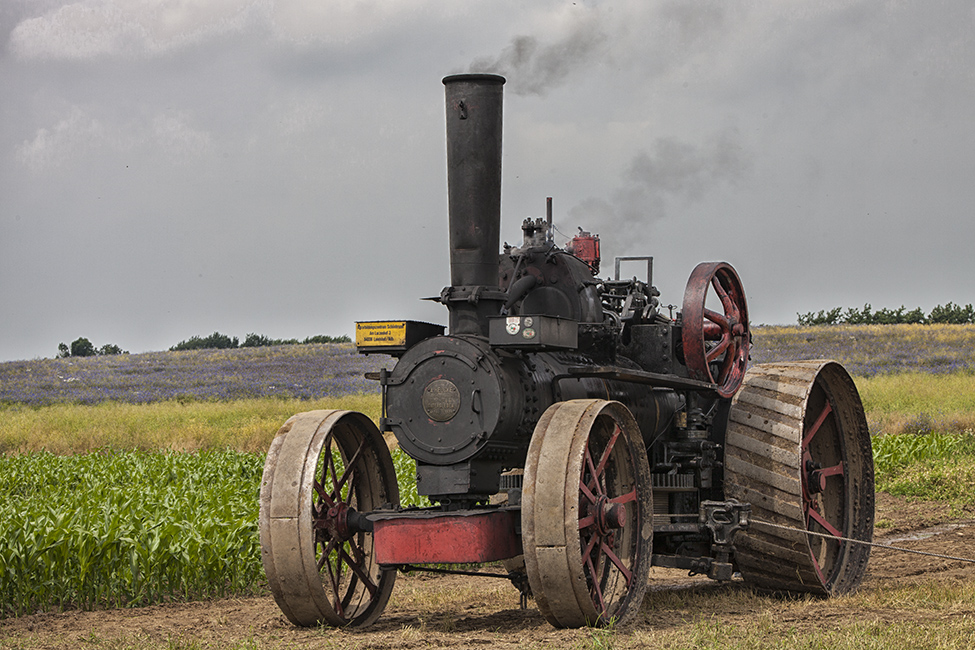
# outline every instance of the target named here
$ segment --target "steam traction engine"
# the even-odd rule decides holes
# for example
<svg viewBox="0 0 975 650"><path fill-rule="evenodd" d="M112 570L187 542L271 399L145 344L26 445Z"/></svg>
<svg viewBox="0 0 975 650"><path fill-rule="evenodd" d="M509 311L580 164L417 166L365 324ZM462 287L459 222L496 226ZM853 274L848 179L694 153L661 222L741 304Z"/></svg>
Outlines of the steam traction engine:
<svg viewBox="0 0 975 650"><path fill-rule="evenodd" d="M414 565L504 561L512 580L556 627L627 621L637 613L646 590L650 565L675 567L727 581L738 571L747 582L767 589L832 594L855 589L865 572L870 547L850 540L870 540L873 527L873 467L866 421L855 386L842 366L826 360L763 365L747 370L750 336L745 296L737 272L724 262L701 263L691 274L679 314L664 313L652 282L652 258L627 258L647 265L647 280L625 279L598 279L599 239L582 231L564 250L554 245L550 201L547 219L525 219L522 246L500 248L502 76L458 75L445 78L451 283L436 299L449 311L449 328L411 321L357 323L359 352L382 352L398 357L394 368L377 373L383 396L379 428L362 413L317 410L296 415L286 422L269 449L261 492L260 529L264 567L277 603L294 624L366 625L378 618L390 595L397 569ZM433 508L401 508L394 467L381 431L390 433L416 463L417 490L434 504Z"/></svg>

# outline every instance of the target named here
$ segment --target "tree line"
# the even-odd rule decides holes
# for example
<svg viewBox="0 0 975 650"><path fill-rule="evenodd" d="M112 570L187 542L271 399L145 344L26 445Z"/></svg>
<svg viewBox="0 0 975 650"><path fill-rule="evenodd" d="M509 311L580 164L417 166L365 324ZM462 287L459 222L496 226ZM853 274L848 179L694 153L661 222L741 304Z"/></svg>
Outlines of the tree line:
<svg viewBox="0 0 975 650"><path fill-rule="evenodd" d="M90 340L84 337L80 337L74 341L69 346L62 342L58 346L57 358L76 357L83 357L128 354L118 346L114 344L106 344L97 349Z"/></svg>
<svg viewBox="0 0 975 650"><path fill-rule="evenodd" d="M851 324L975 324L975 308L971 303L963 306L949 302L935 307L927 314L919 307L908 311L904 305L896 309L883 308L874 311L868 302L863 308L837 308L815 312L797 313L797 321L800 326ZM348 343L351 339L346 335L337 336L319 335L298 339L275 339L255 333L247 334L242 343L238 338L215 332L207 336L193 336L170 347L170 351L206 349L226 349L288 345L335 343ZM118 346L110 343L97 347L87 338L81 336L69 345L62 342L58 347L57 358L102 356L128 354Z"/></svg>
<svg viewBox="0 0 975 650"><path fill-rule="evenodd" d="M193 336L169 348L170 351L206 349L224 349L324 343L347 343L351 340L347 335L337 336L319 335L307 337L303 340L295 339L275 339L262 335L253 333L247 334L242 344L237 337L232 337L216 332L205 337ZM118 346L110 343L97 348L88 338L80 337L68 345L62 342L58 346L57 358L102 356L128 354Z"/></svg>
<svg viewBox="0 0 975 650"><path fill-rule="evenodd" d="M237 337L232 337L215 332L207 337L194 336L178 343L170 348L171 351L202 349L226 349L288 345L335 343L348 343L351 339L345 335L335 337L326 335L309 336L302 340L294 339L272 339L266 336L257 334L247 334L242 344Z"/></svg>
<svg viewBox="0 0 975 650"><path fill-rule="evenodd" d="M798 325L803 326L849 324L975 324L975 309L972 304L962 306L949 302L945 305L937 305L927 316L920 307L908 311L904 305L897 309L883 308L874 312L869 302L862 309L850 308L844 310L840 307L828 310L821 310L817 312L797 313Z"/></svg>

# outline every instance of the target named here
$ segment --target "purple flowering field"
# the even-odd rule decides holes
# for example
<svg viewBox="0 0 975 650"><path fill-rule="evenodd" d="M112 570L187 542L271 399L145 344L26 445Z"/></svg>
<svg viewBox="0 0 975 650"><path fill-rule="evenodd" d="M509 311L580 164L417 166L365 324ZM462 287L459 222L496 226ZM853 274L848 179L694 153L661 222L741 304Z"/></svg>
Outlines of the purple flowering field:
<svg viewBox="0 0 975 650"><path fill-rule="evenodd" d="M172 400L229 400L266 397L310 399L378 391L378 382L364 379L364 373L377 370L385 364L391 367L390 358L384 355L359 356L352 343L275 346L218 350L167 351L107 356L31 360L0 363L0 403L18 403L38 406L53 403L93 404L105 401L144 403Z"/></svg>
<svg viewBox="0 0 975 650"><path fill-rule="evenodd" d="M905 372L944 374L959 372L975 373L975 325L913 324L892 325L845 325L802 327L794 326L770 326L753 328L752 363L828 358L838 361L854 376L867 377Z"/></svg>
<svg viewBox="0 0 975 650"><path fill-rule="evenodd" d="M364 378L364 373L392 366L392 359L384 355L359 356L352 343L291 345L220 350L167 351L123 355L7 362L0 364L0 403L39 405L55 403L93 404L105 401L144 403L172 400L229 400L266 397L310 399L378 391L378 383ZM957 372L975 373L975 325L840 325L811 327L767 326L753 328L752 363L822 358L837 359L855 376L867 377L911 371L942 374Z"/></svg>

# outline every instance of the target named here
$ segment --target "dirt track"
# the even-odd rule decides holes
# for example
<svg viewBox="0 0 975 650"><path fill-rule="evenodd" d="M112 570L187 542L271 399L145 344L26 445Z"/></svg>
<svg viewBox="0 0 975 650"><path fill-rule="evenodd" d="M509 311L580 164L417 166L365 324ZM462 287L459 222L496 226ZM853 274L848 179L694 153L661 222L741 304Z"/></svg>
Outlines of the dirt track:
<svg viewBox="0 0 975 650"><path fill-rule="evenodd" d="M377 624L361 632L295 628L285 620L270 596L225 599L211 602L166 605L126 610L40 614L0 622L0 648L25 648L134 647L158 645L171 648L241 647L379 647L386 648L457 647L591 647L595 644L586 630L554 630L533 608L518 610L518 594L506 581L459 577L399 577L389 606ZM944 509L935 504L911 504L878 494L876 541L913 549L975 559L975 522L949 522ZM740 584L722 585L700 578L687 578L681 573L654 569L651 587L640 622L617 639L617 645L640 645L653 630L664 630L714 615L734 625L752 625L770 614L754 611L745 600L729 598L721 611L696 611L680 606L655 606L659 594L748 592ZM947 581L975 579L975 564L874 548L864 589L879 589L925 580ZM814 625L843 626L868 616L886 621L884 611L865 612L837 599L815 602ZM911 619L911 611L897 610L896 621ZM795 626L810 625L805 616L796 616ZM975 611L952 611L952 615L975 616ZM915 615L922 624L931 617L921 611ZM776 600L768 598L766 610L774 609Z"/></svg>

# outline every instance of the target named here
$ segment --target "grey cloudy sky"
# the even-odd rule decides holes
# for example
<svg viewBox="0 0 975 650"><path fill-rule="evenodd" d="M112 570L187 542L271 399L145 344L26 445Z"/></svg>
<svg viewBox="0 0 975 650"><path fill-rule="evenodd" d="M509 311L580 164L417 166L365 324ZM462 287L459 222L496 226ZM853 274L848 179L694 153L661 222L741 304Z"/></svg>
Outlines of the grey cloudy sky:
<svg viewBox="0 0 975 650"><path fill-rule="evenodd" d="M652 254L663 303L680 304L687 277L700 260L728 260L739 270L754 323L795 323L796 312L870 303L876 308L975 302L975 218L975 10L970 0L888 1L557 1L307 0L2 0L0 15L0 361L55 356L58 343L85 336L97 346L111 342L133 352L164 349L192 335L258 333L277 338L352 334L354 321L390 317L446 322L442 306L418 301L448 284L443 75L467 71L493 71L506 75L502 238L517 243L524 216L543 216L546 196L554 196L556 226L570 237L579 225L601 234L606 270L615 255Z"/></svg>

